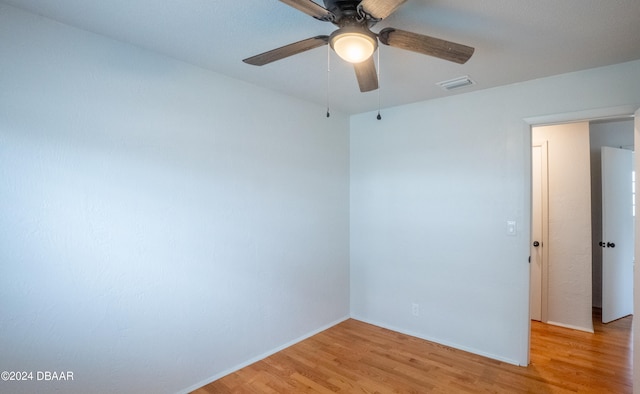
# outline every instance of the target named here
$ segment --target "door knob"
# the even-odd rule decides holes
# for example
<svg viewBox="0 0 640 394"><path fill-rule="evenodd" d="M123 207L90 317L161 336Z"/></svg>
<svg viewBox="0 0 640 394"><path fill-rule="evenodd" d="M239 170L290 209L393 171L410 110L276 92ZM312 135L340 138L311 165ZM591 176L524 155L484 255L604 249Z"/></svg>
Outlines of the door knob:
<svg viewBox="0 0 640 394"><path fill-rule="evenodd" d="M537 247L541 244L537 241L534 241L533 244L534 247Z"/></svg>
<svg viewBox="0 0 640 394"><path fill-rule="evenodd" d="M604 247L606 247L604 242L600 241L599 244L599 246Z"/></svg>
<svg viewBox="0 0 640 394"><path fill-rule="evenodd" d="M611 242L607 242L607 245L606 246L611 248L615 248L615 243Z"/></svg>

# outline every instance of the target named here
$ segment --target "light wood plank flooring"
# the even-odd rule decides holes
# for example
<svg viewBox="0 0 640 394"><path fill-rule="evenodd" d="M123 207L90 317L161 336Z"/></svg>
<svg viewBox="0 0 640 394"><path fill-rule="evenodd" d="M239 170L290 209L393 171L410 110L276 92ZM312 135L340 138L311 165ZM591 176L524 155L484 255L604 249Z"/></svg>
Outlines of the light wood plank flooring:
<svg viewBox="0 0 640 394"><path fill-rule="evenodd" d="M195 394L216 393L474 393L613 393L620 394L632 392L631 349L631 316L605 325L598 321L599 315L594 313L595 335L532 321L531 365L524 368L489 359L384 329L351 319L197 390Z"/></svg>

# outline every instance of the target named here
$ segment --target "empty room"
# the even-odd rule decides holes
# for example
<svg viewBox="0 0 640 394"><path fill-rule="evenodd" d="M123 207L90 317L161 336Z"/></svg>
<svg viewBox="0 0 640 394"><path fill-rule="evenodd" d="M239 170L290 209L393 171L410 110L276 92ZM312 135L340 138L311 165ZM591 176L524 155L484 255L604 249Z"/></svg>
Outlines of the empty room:
<svg viewBox="0 0 640 394"><path fill-rule="evenodd" d="M607 253L596 241L622 246L617 239L586 239L579 260L570 254L560 258L572 264L565 286L554 287L553 231L566 234L572 227L553 221L559 211L568 217L585 219L571 199L549 207L548 273L542 318L531 319L531 265L537 237L532 221L532 179L533 129L582 121L602 130L611 122L624 122L640 142L640 3L636 1L500 1L262 0L228 1L206 0L162 1L0 0L0 392L23 393L536 392L640 392L640 350L629 312L605 325L591 315L595 300L582 298L580 323L559 324L554 306L576 297L573 284L592 294L592 252ZM549 138L545 152L555 156L555 140ZM587 359L582 350L600 344Z"/></svg>

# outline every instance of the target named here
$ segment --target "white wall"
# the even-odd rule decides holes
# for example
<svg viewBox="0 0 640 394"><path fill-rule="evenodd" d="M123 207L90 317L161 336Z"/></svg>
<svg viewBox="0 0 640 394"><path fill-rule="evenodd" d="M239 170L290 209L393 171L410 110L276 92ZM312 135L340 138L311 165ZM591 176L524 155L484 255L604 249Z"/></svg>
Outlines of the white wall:
<svg viewBox="0 0 640 394"><path fill-rule="evenodd" d="M548 243L542 246L548 248L548 261L544 263L548 270L547 323L593 332L592 315L592 244L591 221L591 175L590 171L589 122L576 123L534 127L532 131L532 139L534 146L548 142Z"/></svg>
<svg viewBox="0 0 640 394"><path fill-rule="evenodd" d="M640 61L542 79L383 110L383 121L375 120L375 112L353 116L351 120L351 310L353 317L513 363L527 364L529 325L528 313L530 208L530 122L556 118L561 114L623 106L640 107ZM507 220L518 222L518 236L507 236ZM411 314L411 303L420 304L420 314L416 317ZM585 119L576 114L575 120Z"/></svg>
<svg viewBox="0 0 640 394"><path fill-rule="evenodd" d="M605 120L590 123L591 178L592 182L591 198L592 200L592 234L593 238L592 271L592 282L593 306L598 308L602 307L602 248L596 247L602 239L602 199L601 158L601 150L602 146L620 147L633 150L634 142L633 132L634 130L634 122L632 118L627 119Z"/></svg>
<svg viewBox="0 0 640 394"><path fill-rule="evenodd" d="M74 382L0 382L0 391L16 393L51 392L79 393L100 392L169 393L196 387L252 359L349 316L348 117L335 112L326 120L324 109L126 45L43 19L0 4L0 371L73 371Z"/></svg>

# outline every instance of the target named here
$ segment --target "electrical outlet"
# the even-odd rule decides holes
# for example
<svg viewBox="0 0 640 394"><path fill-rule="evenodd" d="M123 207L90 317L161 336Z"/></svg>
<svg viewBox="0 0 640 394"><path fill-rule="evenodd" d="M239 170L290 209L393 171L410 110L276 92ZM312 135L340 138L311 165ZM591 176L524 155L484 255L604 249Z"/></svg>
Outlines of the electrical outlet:
<svg viewBox="0 0 640 394"><path fill-rule="evenodd" d="M412 315L415 316L419 316L419 304L415 303L412 303Z"/></svg>

